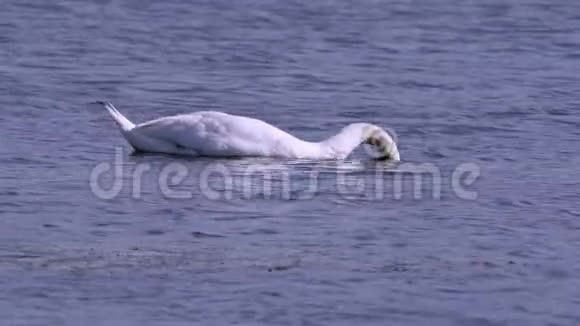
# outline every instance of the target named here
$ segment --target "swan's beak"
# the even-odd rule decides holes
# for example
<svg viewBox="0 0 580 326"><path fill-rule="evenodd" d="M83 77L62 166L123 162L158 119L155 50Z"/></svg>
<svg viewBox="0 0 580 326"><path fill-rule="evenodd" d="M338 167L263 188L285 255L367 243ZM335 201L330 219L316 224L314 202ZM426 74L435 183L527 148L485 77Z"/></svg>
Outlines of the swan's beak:
<svg viewBox="0 0 580 326"><path fill-rule="evenodd" d="M390 158L391 156L391 161L398 162L400 161L400 155L398 150L395 144L394 149L394 151L391 151Z"/></svg>

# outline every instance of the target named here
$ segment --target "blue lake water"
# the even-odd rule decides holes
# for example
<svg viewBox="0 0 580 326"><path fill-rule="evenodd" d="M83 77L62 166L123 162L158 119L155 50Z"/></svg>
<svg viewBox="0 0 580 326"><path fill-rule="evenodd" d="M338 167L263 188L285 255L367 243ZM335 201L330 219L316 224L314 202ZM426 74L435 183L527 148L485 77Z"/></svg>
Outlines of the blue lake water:
<svg viewBox="0 0 580 326"><path fill-rule="evenodd" d="M580 135L580 3L562 0L484 1L195 1L73 1L3 0L0 4L0 314L2 325L358 325L580 325L580 167L579 139ZM90 104L97 100L112 101L131 121L141 122L166 115L202 110L217 110L262 119L307 140L320 140L352 122L372 122L396 133L403 162L399 164L372 161L360 149L345 162L317 162L262 159L198 159L153 155L133 155L103 108Z"/></svg>

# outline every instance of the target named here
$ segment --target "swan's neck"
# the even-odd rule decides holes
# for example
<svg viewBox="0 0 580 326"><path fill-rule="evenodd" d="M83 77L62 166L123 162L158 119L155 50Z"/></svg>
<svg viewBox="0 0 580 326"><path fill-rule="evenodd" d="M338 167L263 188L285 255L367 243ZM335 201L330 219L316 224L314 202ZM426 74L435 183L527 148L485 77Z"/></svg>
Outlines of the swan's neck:
<svg viewBox="0 0 580 326"><path fill-rule="evenodd" d="M353 150L366 141L367 141L372 131L379 127L365 123L353 123L344 128L337 134L322 142L321 145L326 151L333 153L336 158L342 159L347 157Z"/></svg>
<svg viewBox="0 0 580 326"><path fill-rule="evenodd" d="M379 127L368 123L355 123L347 126L339 133L320 143L321 151L337 159L344 159L356 148L363 143L374 146L377 155L376 158L387 159L394 161L400 161L400 156L397 145L393 139L386 131Z"/></svg>
<svg viewBox="0 0 580 326"><path fill-rule="evenodd" d="M322 159L344 159L362 143L366 143L375 147L378 155L376 158L389 159L395 161L400 161L400 156L396 144L390 135L381 128L372 124L364 123L355 123L349 125L344 128L337 134L321 142L310 142L299 139L289 134L283 146L276 147L278 151L277 155L284 157L309 158ZM277 145L281 144L278 141Z"/></svg>

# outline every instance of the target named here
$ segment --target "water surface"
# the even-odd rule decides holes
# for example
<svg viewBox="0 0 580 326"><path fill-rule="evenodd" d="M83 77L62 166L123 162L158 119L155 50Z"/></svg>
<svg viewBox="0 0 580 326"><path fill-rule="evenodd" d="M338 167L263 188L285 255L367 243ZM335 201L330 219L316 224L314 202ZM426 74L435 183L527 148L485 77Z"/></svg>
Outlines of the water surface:
<svg viewBox="0 0 580 326"><path fill-rule="evenodd" d="M5 325L124 325L327 324L516 325L579 325L580 222L578 153L580 86L580 4L565 0L487 1L261 1L110 1L66 1L5 0L0 3L0 317ZM420 198L414 198L413 179L406 173L398 196L395 182L409 166L370 161L360 150L346 162L309 162L252 159L234 160L189 159L155 155L133 156L104 109L89 104L97 100L110 100L134 122L195 110L216 110L260 118L311 141L329 136L350 122L366 121L391 128L397 133L403 164L428 164L440 173L441 194L437 199L427 179ZM91 171L100 164L113 163L120 147L122 175L105 174L100 180L105 188L121 180L120 193L108 200L96 195L91 185ZM453 172L463 164L478 167L481 175L464 189L478 194L475 200L462 199L453 188ZM169 183L170 196L159 183L160 174L170 165L188 172L180 184ZM272 177L270 192L258 176L244 179L251 167ZM145 165L150 168L135 193L133 173ZM205 173L216 168L229 172L231 187L218 174Z"/></svg>

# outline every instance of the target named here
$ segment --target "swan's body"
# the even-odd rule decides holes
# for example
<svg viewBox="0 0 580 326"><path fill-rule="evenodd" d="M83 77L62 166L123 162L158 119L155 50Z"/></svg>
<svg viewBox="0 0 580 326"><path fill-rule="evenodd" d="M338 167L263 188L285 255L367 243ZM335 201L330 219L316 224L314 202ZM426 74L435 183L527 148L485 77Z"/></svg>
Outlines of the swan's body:
<svg viewBox="0 0 580 326"><path fill-rule="evenodd" d="M228 157L257 156L304 159L344 159L357 147L362 143L367 143L378 147L382 157L397 161L400 157L396 144L385 130L371 124L355 123L347 126L338 134L322 142L310 142L301 140L261 120L219 112L207 111L164 117L136 125L129 121L111 103L103 103L119 127L122 134L132 147L138 151L196 156Z"/></svg>

